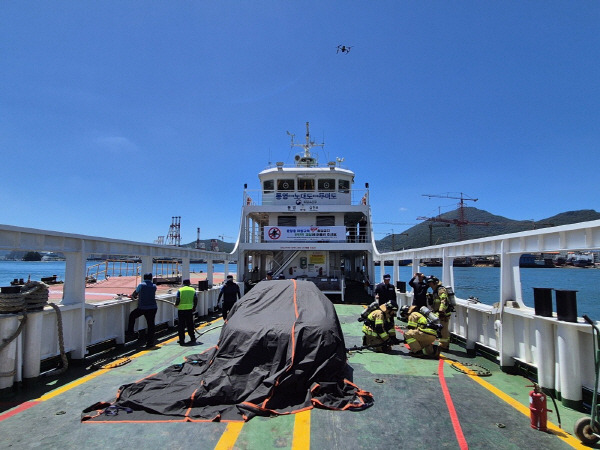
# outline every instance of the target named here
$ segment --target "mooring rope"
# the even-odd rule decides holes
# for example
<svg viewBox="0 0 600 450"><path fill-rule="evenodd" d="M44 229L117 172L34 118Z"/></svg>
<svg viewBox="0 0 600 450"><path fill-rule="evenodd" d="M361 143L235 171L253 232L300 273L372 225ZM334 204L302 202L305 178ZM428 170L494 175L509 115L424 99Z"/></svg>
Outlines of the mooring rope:
<svg viewBox="0 0 600 450"><path fill-rule="evenodd" d="M55 303L48 303L49 293L49 288L47 284L39 281L29 281L16 293L0 293L0 312L5 313L21 313L23 317L20 320L18 328L8 338L4 338L0 344L0 352L19 336L22 331L27 320L28 313L43 310L44 306L49 305L54 309L57 315L57 322L59 345L63 367L50 372L47 374L60 374L67 370L68 366L68 360L64 348L64 342L62 316L60 309ZM14 376L16 373L16 368L9 372L0 373L0 377Z"/></svg>

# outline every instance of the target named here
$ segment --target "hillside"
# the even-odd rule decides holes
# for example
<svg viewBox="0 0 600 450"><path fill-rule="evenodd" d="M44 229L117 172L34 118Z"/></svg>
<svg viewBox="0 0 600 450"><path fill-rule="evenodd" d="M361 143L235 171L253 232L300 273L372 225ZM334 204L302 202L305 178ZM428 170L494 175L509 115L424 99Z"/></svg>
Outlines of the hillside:
<svg viewBox="0 0 600 450"><path fill-rule="evenodd" d="M467 225L463 229L465 239L472 239L517 232L538 228L542 228L600 219L600 214L594 210L583 210L566 212L535 222L528 220L515 220L500 216L472 207L464 207L466 221L473 222L488 223L488 225ZM394 250L424 247L430 245L430 224L432 225L431 232L431 241L434 245L459 241L458 228L455 224L439 222L423 222L397 234L389 235L376 242L378 250L382 252ZM236 244L217 240L220 251L231 252ZM458 219L458 209L441 215L441 219L450 221ZM207 250L211 249L211 240L202 240ZM196 243L194 241L182 246L195 248Z"/></svg>
<svg viewBox="0 0 600 450"><path fill-rule="evenodd" d="M464 207L465 220L471 222L489 223L486 225L467 225L463 227L463 234L465 239L473 239L548 227L600 219L600 214L594 210L583 210L566 212L535 222L528 220L514 220L492 214L486 211L471 207ZM424 247L433 244L441 244L459 241L458 226L443 222L431 222L427 221L419 224L402 232L408 235L401 234L390 235L376 242L378 250L383 252L395 250ZM443 220L448 221L458 220L458 209L438 216Z"/></svg>
<svg viewBox="0 0 600 450"><path fill-rule="evenodd" d="M221 240L217 240L217 244L219 248L219 251L230 253L233 249L236 243L231 243L225 242ZM211 240L209 239L207 240L200 240L200 243L204 244L206 250L211 251ZM192 241L192 242L185 244L180 245L183 247L192 248L196 248L196 241Z"/></svg>

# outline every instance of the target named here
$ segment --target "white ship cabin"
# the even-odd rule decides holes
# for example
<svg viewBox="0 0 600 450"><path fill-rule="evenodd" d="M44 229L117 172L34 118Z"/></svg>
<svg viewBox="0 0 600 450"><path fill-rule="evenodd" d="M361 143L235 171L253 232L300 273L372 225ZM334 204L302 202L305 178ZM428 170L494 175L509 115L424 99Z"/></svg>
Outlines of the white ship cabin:
<svg viewBox="0 0 600 450"><path fill-rule="evenodd" d="M255 283L265 278L268 272L273 272L273 279L281 278L313 281L326 293L344 296L345 282L373 282L373 244L370 217L368 184L361 190L353 189L354 172L341 167L342 158L320 166L316 157L308 151L315 143L310 142L307 123L307 143L302 145L304 152L295 156L295 163L288 167L281 161L259 173L260 191L245 190L241 229L238 250L238 276L248 282Z"/></svg>

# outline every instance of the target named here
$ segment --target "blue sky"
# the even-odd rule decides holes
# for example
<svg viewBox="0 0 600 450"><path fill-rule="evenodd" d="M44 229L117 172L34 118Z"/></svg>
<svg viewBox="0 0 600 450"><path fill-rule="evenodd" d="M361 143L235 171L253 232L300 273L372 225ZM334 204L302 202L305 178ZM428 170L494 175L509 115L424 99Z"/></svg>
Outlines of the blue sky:
<svg viewBox="0 0 600 450"><path fill-rule="evenodd" d="M244 184L258 190L257 174L271 161L293 162L286 130L302 138L308 120L316 142L326 142L321 162L343 156L345 167L355 171L357 188L369 182L376 239L409 228L419 216L430 216L456 208L456 199L423 197L431 194L479 198L468 205L514 219L542 219L567 210L599 209L598 180L600 129L600 2L594 1L226 1L4 1L0 2L0 148L3 172L0 176L0 223L146 242L167 234L172 216L181 216L182 243L193 241L200 226L202 239L237 236ZM350 53L335 53L339 44L352 46Z"/></svg>

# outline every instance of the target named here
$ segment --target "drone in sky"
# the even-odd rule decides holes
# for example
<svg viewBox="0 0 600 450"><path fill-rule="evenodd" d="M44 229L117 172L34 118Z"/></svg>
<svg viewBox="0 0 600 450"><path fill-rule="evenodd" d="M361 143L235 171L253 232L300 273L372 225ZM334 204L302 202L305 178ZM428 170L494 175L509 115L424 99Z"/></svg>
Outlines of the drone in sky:
<svg viewBox="0 0 600 450"><path fill-rule="evenodd" d="M349 53L351 48L352 48L351 46L339 45L338 44L336 53L342 52L343 53Z"/></svg>

